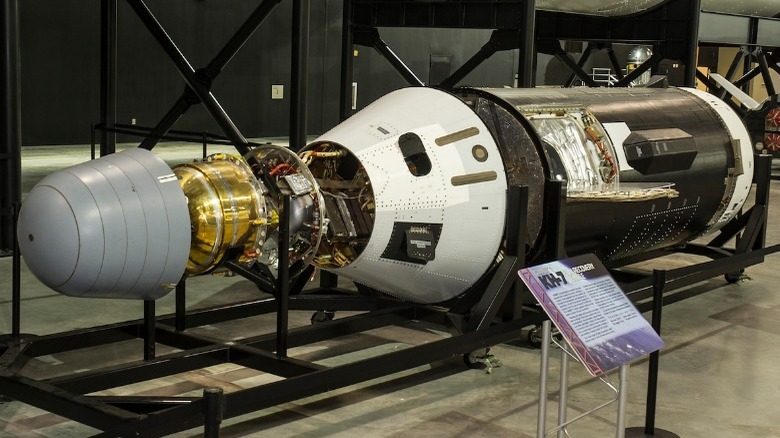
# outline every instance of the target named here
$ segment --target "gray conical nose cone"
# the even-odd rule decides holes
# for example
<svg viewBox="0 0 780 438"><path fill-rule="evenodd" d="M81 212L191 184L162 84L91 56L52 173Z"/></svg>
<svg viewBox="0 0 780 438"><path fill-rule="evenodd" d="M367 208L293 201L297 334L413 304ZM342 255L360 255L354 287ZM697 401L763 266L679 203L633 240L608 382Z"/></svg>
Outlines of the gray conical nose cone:
<svg viewBox="0 0 780 438"><path fill-rule="evenodd" d="M27 196L19 218L18 235L21 251L29 268L38 279L51 288L66 295L96 297L140 299L156 299L166 294L182 277L188 256L190 243L190 222L185 197L174 174L166 164L149 151L135 148L52 173L39 182Z"/></svg>

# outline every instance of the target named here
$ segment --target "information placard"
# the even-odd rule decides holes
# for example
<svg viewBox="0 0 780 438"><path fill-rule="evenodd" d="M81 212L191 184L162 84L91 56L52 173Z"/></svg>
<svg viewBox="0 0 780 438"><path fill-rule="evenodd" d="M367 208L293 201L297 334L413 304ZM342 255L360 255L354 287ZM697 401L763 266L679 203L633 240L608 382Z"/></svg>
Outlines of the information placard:
<svg viewBox="0 0 780 438"><path fill-rule="evenodd" d="M663 347L664 343L619 287L595 254L586 255L561 260L519 270L518 274L591 374L595 376L609 371Z"/></svg>

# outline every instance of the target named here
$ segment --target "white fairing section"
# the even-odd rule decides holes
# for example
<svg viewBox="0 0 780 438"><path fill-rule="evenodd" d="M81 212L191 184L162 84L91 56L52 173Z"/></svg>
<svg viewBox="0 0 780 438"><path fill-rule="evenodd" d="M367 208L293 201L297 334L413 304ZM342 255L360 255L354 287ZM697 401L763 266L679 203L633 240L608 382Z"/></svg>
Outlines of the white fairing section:
<svg viewBox="0 0 780 438"><path fill-rule="evenodd" d="M716 111L727 127L732 140L738 141L739 146L735 151L736 158L741 161L742 173L737 177L733 193L727 207L720 217L714 218L711 222L712 226L707 231L714 231L720 228L737 215L749 195L752 184L754 170L753 147L749 134L739 116L721 99L716 96L701 90L690 88L680 88L700 98Z"/></svg>
<svg viewBox="0 0 780 438"><path fill-rule="evenodd" d="M460 100L442 91L421 87L402 89L383 97L322 136L315 142L334 142L346 147L360 160L370 178L376 202L376 218L369 244L354 262L333 272L394 296L418 303L441 302L459 295L478 280L495 260L502 240L506 210L506 178L501 157L492 136L476 114ZM382 257L397 222L435 224L443 225L435 251L435 258L424 264L399 261ZM415 177L408 169L399 147L399 136L412 132L421 138L432 166L430 174ZM454 185L451 178L477 174L495 172L493 180ZM479 144L488 152L483 161L477 161L471 150ZM472 134L451 142L440 138L464 130Z"/></svg>
<svg viewBox="0 0 780 438"><path fill-rule="evenodd" d="M65 295L89 297L156 299L168 293L182 277L188 257L190 242L190 222L186 199L174 173L163 161L147 150L134 148L52 173L39 182L27 196L19 218L18 239L25 261L35 276L49 287Z"/></svg>

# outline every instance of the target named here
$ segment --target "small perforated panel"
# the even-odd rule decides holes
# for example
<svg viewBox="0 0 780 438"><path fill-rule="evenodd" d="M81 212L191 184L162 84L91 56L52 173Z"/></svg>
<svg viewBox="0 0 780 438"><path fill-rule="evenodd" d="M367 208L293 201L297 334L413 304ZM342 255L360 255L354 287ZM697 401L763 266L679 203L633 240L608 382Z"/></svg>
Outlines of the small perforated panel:
<svg viewBox="0 0 780 438"><path fill-rule="evenodd" d="M678 242L681 235L687 232L696 214L698 204L685 206L650 212L636 217L628 230L610 252L604 256L606 261L618 259L633 255L667 247Z"/></svg>

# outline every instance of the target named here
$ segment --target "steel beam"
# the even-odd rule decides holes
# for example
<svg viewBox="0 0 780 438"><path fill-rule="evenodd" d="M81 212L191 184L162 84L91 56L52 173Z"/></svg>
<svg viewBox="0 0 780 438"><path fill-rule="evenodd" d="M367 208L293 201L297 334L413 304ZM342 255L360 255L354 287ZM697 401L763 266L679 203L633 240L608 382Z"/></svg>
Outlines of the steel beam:
<svg viewBox="0 0 780 438"><path fill-rule="evenodd" d="M577 62L577 70L573 70L569 77L564 85L565 88L569 88L573 86L575 79L580 76L574 72L580 71L584 72L583 67L590 57L594 49L592 44L588 44L585 48L578 61Z"/></svg>
<svg viewBox="0 0 780 438"><path fill-rule="evenodd" d="M354 41L352 17L353 5L353 0L343 0L342 21L341 60L341 81L340 106L340 121L344 121L352 114L353 108L352 109L353 97L352 86L354 75ZM332 275L323 271L321 275ZM323 287L327 286L323 283Z"/></svg>
<svg viewBox="0 0 780 438"><path fill-rule="evenodd" d="M623 70L617 59L615 52L611 45L607 48L607 53L612 66L615 72L615 76L620 80L624 77L622 70Z"/></svg>
<svg viewBox="0 0 780 438"><path fill-rule="evenodd" d="M150 361L135 361L115 366L58 377L43 382L62 391L67 391L79 394L84 394L163 377L225 363L230 361L229 346L224 345L212 345L186 351L162 355Z"/></svg>
<svg viewBox="0 0 780 438"><path fill-rule="evenodd" d="M290 287L289 268L289 251L283 250L279 251L278 260L279 269L276 284L278 306L277 307L276 349L275 350L278 358L287 358L288 338L289 296ZM282 201L282 214L280 214L279 229L278 233L279 237L279 246L284 249L289 245L290 227L289 218L291 214L291 195L284 195Z"/></svg>
<svg viewBox="0 0 780 438"><path fill-rule="evenodd" d="M566 192L567 188L566 181L560 181L548 180L545 185L544 190L544 216L547 220L548 228L545 245L545 261L554 261L565 257L565 226Z"/></svg>
<svg viewBox="0 0 780 438"><path fill-rule="evenodd" d="M740 65L743 65L743 61L748 52L747 46L741 46L739 50L735 56L725 76L724 76L728 81L732 81ZM724 88L717 94L720 99L725 99L728 93L728 91ZM713 93L717 88L716 86L715 88L711 88ZM700 78L699 74L696 76ZM709 84L707 88L710 88Z"/></svg>
<svg viewBox="0 0 780 438"><path fill-rule="evenodd" d="M170 37L143 0L126 0L147 29L173 62L177 70L188 86L196 94L203 104L205 108L242 155L249 152L248 143L246 139L230 118L207 86L202 83L196 71Z"/></svg>
<svg viewBox="0 0 780 438"><path fill-rule="evenodd" d="M0 106L0 245L0 254L8 255L13 252L16 237L13 231L14 213L14 205L21 202L21 110L19 35L19 0L0 0L0 98L3 102Z"/></svg>
<svg viewBox="0 0 780 438"><path fill-rule="evenodd" d="M407 82L410 86L426 86L405 63L393 51L381 37L376 27L368 29L362 29L354 33L354 43L360 45L371 47L375 49L380 55L388 61L391 65Z"/></svg>
<svg viewBox="0 0 780 438"><path fill-rule="evenodd" d="M688 25L686 46L684 59L681 60L684 64L684 86L689 87L695 87L696 78L699 37L699 28L701 9L701 0L689 0Z"/></svg>
<svg viewBox="0 0 780 438"><path fill-rule="evenodd" d="M143 416L108 405L103 404L88 397L65 392L56 387L46 383L40 382L0 369L0 386L2 386L3 394L14 399L79 422L103 430L109 429L124 423L141 419Z"/></svg>
<svg viewBox="0 0 780 438"><path fill-rule="evenodd" d="M527 324L519 319L489 327L478 333L470 333L443 339L347 364L299 376L253 388L225 395L225 407L224 418L230 418L351 385L437 361L458 354L462 354L519 338L521 334L521 329ZM157 433L166 434L197 426L197 421L203 417L193 418L194 412L202 412L203 404L198 401L189 405L176 407L111 430L102 436L132 436L140 431L153 431Z"/></svg>
<svg viewBox="0 0 780 438"><path fill-rule="evenodd" d="M291 96L289 145L291 150L296 152L306 146L307 124L307 96L308 74L309 31L310 13L310 0L293 0L291 75Z"/></svg>
<svg viewBox="0 0 780 438"><path fill-rule="evenodd" d="M226 44L213 60L204 68L198 71L198 77L208 88L229 62L255 32L275 7L282 0L264 0L253 12ZM184 93L140 145L140 147L151 150L185 112L192 106L202 102L190 87L185 87Z"/></svg>
<svg viewBox="0 0 780 438"><path fill-rule="evenodd" d="M494 30L491 35L489 41L483 45L477 53L476 53L459 68L448 77L443 80L439 85L442 88L448 89L453 87L476 68L498 51L510 50L520 47L520 43L518 40L518 32L511 30Z"/></svg>
<svg viewBox="0 0 780 438"><path fill-rule="evenodd" d="M525 88L530 88L535 86L535 75L537 54L535 45L536 43L536 21L535 0L524 0L521 11L521 25L519 33L519 39L520 51L518 61L517 81L518 87Z"/></svg>
<svg viewBox="0 0 780 438"><path fill-rule="evenodd" d="M496 53L497 49L492 43L493 37L489 42L485 44L470 58L460 67L454 72L440 83L439 86L444 89L448 89L452 88L476 68Z"/></svg>
<svg viewBox="0 0 780 438"><path fill-rule="evenodd" d="M101 0L101 33L100 80L101 94L100 98L101 110L100 122L101 126L100 156L110 155L116 151L116 135L115 128L117 116L117 72L118 40L117 31L118 27L117 0Z"/></svg>
<svg viewBox="0 0 780 438"><path fill-rule="evenodd" d="M761 69L761 73L765 84L768 96L774 96L776 93L768 63L766 54L762 48L758 48L756 52L756 56L759 65Z"/></svg>
<svg viewBox="0 0 780 438"><path fill-rule="evenodd" d="M598 87L599 85L594 81L592 77L585 72L580 64L574 61L570 55L558 46L554 52L554 56L568 67L583 83L589 87Z"/></svg>

